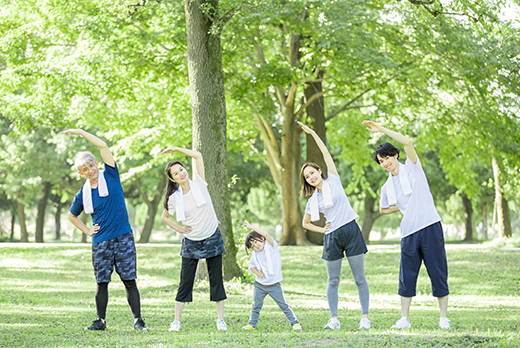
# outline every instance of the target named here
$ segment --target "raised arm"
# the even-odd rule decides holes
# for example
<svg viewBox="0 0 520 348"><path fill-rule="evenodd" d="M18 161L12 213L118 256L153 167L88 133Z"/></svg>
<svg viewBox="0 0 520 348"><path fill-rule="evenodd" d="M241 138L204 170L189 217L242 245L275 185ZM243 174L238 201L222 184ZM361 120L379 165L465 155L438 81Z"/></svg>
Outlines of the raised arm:
<svg viewBox="0 0 520 348"><path fill-rule="evenodd" d="M83 137L99 148L100 150L101 157L104 163L110 165L111 167L115 167L115 161L113 156L110 150L105 142L96 136L81 129L70 129L59 133L62 134L66 134L79 135Z"/></svg>
<svg viewBox="0 0 520 348"><path fill-rule="evenodd" d="M274 246L274 241L270 234L266 231L257 226L251 225L248 221L244 221L244 226L249 229L251 229L255 231L261 235L265 238L267 242L273 246Z"/></svg>
<svg viewBox="0 0 520 348"><path fill-rule="evenodd" d="M201 153L197 151L193 150L176 147L172 147L164 150L159 154L161 155L175 152L179 152L188 156L192 157L195 161L195 168L196 172L193 173L193 177L195 178L195 174L198 173L201 178L205 181L205 176L203 158Z"/></svg>
<svg viewBox="0 0 520 348"><path fill-rule="evenodd" d="M407 137L401 134L383 127L379 124L372 121L366 120L362 122L363 125L368 126L366 129L372 132L376 133L380 132L389 136L393 139L400 143L404 145L404 149L407 156L414 164L417 163L417 154L415 150L411 140Z"/></svg>
<svg viewBox="0 0 520 348"><path fill-rule="evenodd" d="M326 146L322 140L316 133L315 131L300 122L297 122L302 128L303 131L312 136L321 152L322 152L323 157L327 167L327 170L337 176L339 176L335 165L331 155L330 154Z"/></svg>

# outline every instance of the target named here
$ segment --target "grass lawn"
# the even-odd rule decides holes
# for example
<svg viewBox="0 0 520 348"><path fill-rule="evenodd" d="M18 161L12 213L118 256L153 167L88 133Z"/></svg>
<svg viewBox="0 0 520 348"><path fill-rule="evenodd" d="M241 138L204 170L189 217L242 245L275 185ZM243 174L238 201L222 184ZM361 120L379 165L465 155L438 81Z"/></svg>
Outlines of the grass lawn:
<svg viewBox="0 0 520 348"><path fill-rule="evenodd" d="M181 261L179 245L138 245L138 282L142 303L142 313L150 332L138 332L132 329L132 316L126 300L124 287L115 273L109 288L109 303L107 313L107 330L103 332L87 332L83 330L96 318L94 298L95 284L91 262L90 245L66 244L60 245L0 244L0 347L7 347L298 347L520 347L519 325L520 321L520 252L516 250L498 249L474 245L447 245L450 292L449 315L452 329L446 332L438 327L439 312L436 299L432 297L426 270L422 269L417 288L419 293L412 303L411 314L412 330L394 330L389 328L400 316L400 305L397 293L399 254L399 245L371 245L365 259L366 274L371 293L370 314L372 329L366 331L357 330L361 314L356 290L347 261L344 262L340 287L340 312L341 330L322 330L328 319L328 308L326 298L326 271L320 247L281 247L284 280L282 284L288 302L301 322L304 331L295 333L271 298L266 298L257 330L251 332L240 329L247 324L252 298L252 276L245 282L227 281L226 320L229 330L224 332L216 331L216 306L209 301L208 284L204 281L196 284L193 303L187 304L183 313L181 331L177 333L168 332L169 323L173 320L174 300L179 279ZM241 266L246 269L249 258L242 249L238 255Z"/></svg>

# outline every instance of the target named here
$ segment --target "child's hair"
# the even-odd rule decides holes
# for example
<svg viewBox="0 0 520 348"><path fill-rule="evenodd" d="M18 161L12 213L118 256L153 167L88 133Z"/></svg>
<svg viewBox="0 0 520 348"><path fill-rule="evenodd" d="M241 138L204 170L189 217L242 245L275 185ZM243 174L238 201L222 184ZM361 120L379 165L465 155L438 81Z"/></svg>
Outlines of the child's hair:
<svg viewBox="0 0 520 348"><path fill-rule="evenodd" d="M166 193L163 205L164 205L164 209L168 210L168 201L170 196L178 189L179 185L175 182L171 180L170 179L174 179L171 176L170 170L172 166L178 164L182 166L184 168L183 164L179 161L172 161L167 164L167 165L165 169L168 180L166 189Z"/></svg>
<svg viewBox="0 0 520 348"><path fill-rule="evenodd" d="M394 156L397 154L397 160L399 157L400 150L390 143L387 142L382 144L378 146L374 153L374 159L378 165L379 164L380 164L378 157L379 155L382 159L383 158Z"/></svg>
<svg viewBox="0 0 520 348"><path fill-rule="evenodd" d="M247 254L247 250L252 249L253 241L255 240L262 241L266 238L259 233L255 231L251 231L246 236L244 245L245 245L246 252Z"/></svg>
<svg viewBox="0 0 520 348"><path fill-rule="evenodd" d="M74 163L76 170L77 168L78 171L80 166L85 165L95 164L96 160L95 156L91 153L87 151L83 151L77 153L74 158Z"/></svg>
<svg viewBox="0 0 520 348"><path fill-rule="evenodd" d="M321 175L323 179L324 177L323 172L318 164L310 162L306 162L302 167L300 172L300 176L302 187L302 189L300 193L302 197L313 195L314 191L316 188L312 186L306 181L304 173L305 168L309 167L309 166L317 170L321 170L322 171Z"/></svg>

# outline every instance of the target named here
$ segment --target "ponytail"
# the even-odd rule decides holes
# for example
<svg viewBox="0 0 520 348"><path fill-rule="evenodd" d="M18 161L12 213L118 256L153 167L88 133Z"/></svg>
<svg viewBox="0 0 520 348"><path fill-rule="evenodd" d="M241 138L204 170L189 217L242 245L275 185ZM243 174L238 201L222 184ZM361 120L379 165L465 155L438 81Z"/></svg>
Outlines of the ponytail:
<svg viewBox="0 0 520 348"><path fill-rule="evenodd" d="M166 174L168 178L167 186L166 189L166 193L163 205L165 210L168 210L168 205L169 197L177 190L179 186L178 183L174 182L172 179L171 175L170 170L172 166L178 164L184 167L182 163L178 161L173 161L168 163L165 169Z"/></svg>

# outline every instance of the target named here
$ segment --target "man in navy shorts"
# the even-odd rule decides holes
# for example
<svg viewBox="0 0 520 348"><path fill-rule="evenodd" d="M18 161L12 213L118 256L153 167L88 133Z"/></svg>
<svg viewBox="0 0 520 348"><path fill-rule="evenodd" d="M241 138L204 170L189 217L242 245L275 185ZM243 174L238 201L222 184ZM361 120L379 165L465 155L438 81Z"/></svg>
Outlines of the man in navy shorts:
<svg viewBox="0 0 520 348"><path fill-rule="evenodd" d="M108 287L114 267L124 284L126 289L127 299L134 317L134 329L146 331L145 323L141 317L140 308L140 295L136 283L136 252L132 228L129 223L128 215L118 169L112 154L106 143L97 137L81 129L70 129L59 134L81 135L99 148L105 167L105 171L100 171L95 156L88 152L79 152L74 159L76 169L87 179L84 185L75 196L70 209L69 220L85 234L92 237L92 259L97 285L95 298L98 318L85 330L106 330L106 310L108 302ZM93 228L87 227L78 217L83 210L88 214L92 214Z"/></svg>
<svg viewBox="0 0 520 348"><path fill-rule="evenodd" d="M396 147L389 143L384 143L377 148L374 154L374 160L390 173L388 179L381 189L380 210L381 214L390 214L400 211L403 215L401 223L401 257L399 277L399 294L401 298L401 307L402 317L391 327L400 329L411 328L411 324L409 320L409 312L412 299L416 294L416 284L421 265L423 260L431 282L433 296L438 298L440 310L440 317L439 326L443 329L451 329L447 316L448 298L449 291L447 279L448 275L448 270L441 219L437 212L427 179L418 156L410 139L396 132L387 129L372 121L363 121L369 131L383 133L404 145L407 158L404 164L398 161L399 151Z"/></svg>

